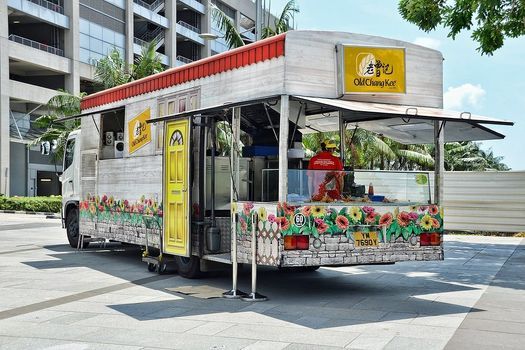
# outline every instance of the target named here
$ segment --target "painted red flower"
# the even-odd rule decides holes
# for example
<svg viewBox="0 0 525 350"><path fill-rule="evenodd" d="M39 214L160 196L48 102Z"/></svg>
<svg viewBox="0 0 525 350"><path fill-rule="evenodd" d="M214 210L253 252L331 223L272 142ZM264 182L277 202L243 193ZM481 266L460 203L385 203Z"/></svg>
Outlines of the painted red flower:
<svg viewBox="0 0 525 350"><path fill-rule="evenodd" d="M335 222L338 228L342 230L346 230L347 229L349 225L349 219L342 215L338 215L336 218Z"/></svg>
<svg viewBox="0 0 525 350"><path fill-rule="evenodd" d="M301 208L301 213L305 216L307 217L311 215L311 207L309 206L305 206Z"/></svg>
<svg viewBox="0 0 525 350"><path fill-rule="evenodd" d="M103 195L102 198L102 202L105 203L106 203L108 198L107 195Z"/></svg>
<svg viewBox="0 0 525 350"><path fill-rule="evenodd" d="M430 205L428 209L428 213L431 215L436 215L439 213L439 209L438 206L434 205Z"/></svg>
<svg viewBox="0 0 525 350"><path fill-rule="evenodd" d="M415 212L410 212L409 214L408 212L409 219L412 221L416 221L419 217L419 215Z"/></svg>
<svg viewBox="0 0 525 350"><path fill-rule="evenodd" d="M274 214L269 214L268 217L268 221L271 223L277 222L276 217Z"/></svg>
<svg viewBox="0 0 525 350"><path fill-rule="evenodd" d="M286 217L281 217L279 218L278 218L281 231L287 231L290 227L290 223Z"/></svg>
<svg viewBox="0 0 525 350"><path fill-rule="evenodd" d="M99 212L103 212L104 210L104 206L100 205L98 207Z"/></svg>
<svg viewBox="0 0 525 350"><path fill-rule="evenodd" d="M247 230L247 224L245 220L241 218L240 221L240 227L242 232L246 232Z"/></svg>
<svg viewBox="0 0 525 350"><path fill-rule="evenodd" d="M382 227L389 227L392 223L393 219L393 215L390 213L386 213L382 215L379 221L379 225Z"/></svg>
<svg viewBox="0 0 525 350"><path fill-rule="evenodd" d="M365 222L369 224L375 223L376 219L376 213L374 212L370 212L372 213L368 213L365 218Z"/></svg>
<svg viewBox="0 0 525 350"><path fill-rule="evenodd" d="M440 228L440 224L438 220L434 218L432 218L432 227L438 229L436 228Z"/></svg>
<svg viewBox="0 0 525 350"><path fill-rule="evenodd" d="M376 210L372 207L368 206L364 206L362 209L366 214L370 214L374 212Z"/></svg>
<svg viewBox="0 0 525 350"><path fill-rule="evenodd" d="M286 203L283 203L283 208L285 215L294 215L295 209L295 207L294 206L290 206Z"/></svg>
<svg viewBox="0 0 525 350"><path fill-rule="evenodd" d="M317 230L320 234L324 234L328 229L329 227L325 222L321 220L321 223L317 225Z"/></svg>
<svg viewBox="0 0 525 350"><path fill-rule="evenodd" d="M408 226L410 222L410 218L409 213L408 213L404 211L402 212L400 212L397 217L398 224L402 227L404 227Z"/></svg>
<svg viewBox="0 0 525 350"><path fill-rule="evenodd" d="M249 202L247 202L243 204L243 211L246 216L249 216L254 206L253 207L253 203Z"/></svg>

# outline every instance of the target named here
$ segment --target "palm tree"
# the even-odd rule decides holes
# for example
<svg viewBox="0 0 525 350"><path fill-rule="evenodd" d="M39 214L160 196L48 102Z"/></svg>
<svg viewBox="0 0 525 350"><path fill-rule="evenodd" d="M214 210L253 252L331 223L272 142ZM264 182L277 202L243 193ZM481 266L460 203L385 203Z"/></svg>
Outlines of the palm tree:
<svg viewBox="0 0 525 350"><path fill-rule="evenodd" d="M220 31L224 33L224 38L230 49L240 47L245 45L240 33L231 18L229 17L214 4L210 3L210 7L212 11L212 18L218 26ZM280 34L290 30L290 26L289 24L294 15L300 11L294 0L290 0L285 5L279 17L274 21L273 26L268 25L262 29L262 39Z"/></svg>
<svg viewBox="0 0 525 350"><path fill-rule="evenodd" d="M141 54L136 58L134 63L132 66L130 80L135 80L155 74L164 71L164 67L161 60L160 55L156 51L157 41L152 41L141 47Z"/></svg>
<svg viewBox="0 0 525 350"><path fill-rule="evenodd" d="M127 65L125 61L121 56L120 52L115 48L106 56L102 58L95 63L95 79L105 89L113 87L163 71L164 67L156 50L156 42L151 42L142 47L141 55L135 59L135 63L131 65ZM58 94L50 99L46 105L48 113L40 117L36 121L36 126L45 130L43 134L32 142L33 146L45 141L56 142L56 147L51 155L53 160L61 160L63 157L65 144L69 133L76 129L80 126L80 121L76 119L63 122L55 122L59 118L80 114L81 111L80 104L82 97L86 95L82 93L78 96L73 95L63 90L58 90Z"/></svg>
<svg viewBox="0 0 525 350"><path fill-rule="evenodd" d="M230 17L229 17L221 10L214 4L210 3L210 7L212 12L212 18L218 26L220 31L224 33L224 39L228 45L230 49L244 46L245 44L235 24Z"/></svg>
<svg viewBox="0 0 525 350"><path fill-rule="evenodd" d="M105 89L120 85L128 82L131 80L130 67L126 64L125 59L121 56L120 51L113 47L113 50L106 56L95 62L95 79Z"/></svg>
<svg viewBox="0 0 525 350"><path fill-rule="evenodd" d="M31 142L32 145L37 145L47 141L51 143L56 141L56 147L50 155L53 161L61 161L64 154L65 143L69 134L80 126L80 121L77 119L60 122L56 122L57 119L68 116L79 114L81 110L80 105L81 99L86 94L82 93L78 96L73 95L63 90L59 90L57 95L51 98L46 105L48 113L36 119L35 123L38 128L45 129L45 132L39 137Z"/></svg>
<svg viewBox="0 0 525 350"><path fill-rule="evenodd" d="M115 48L106 56L95 62L95 79L105 89L124 84L131 81L140 79L160 72L165 69L159 55L156 51L157 44L154 40L141 47L141 54L135 60L134 64L128 65L120 53L120 51Z"/></svg>
<svg viewBox="0 0 525 350"><path fill-rule="evenodd" d="M290 23L295 14L300 12L295 0L289 0L285 5L279 17L274 22L273 26L267 25L262 31L262 38L266 38L277 35L287 32L290 28Z"/></svg>

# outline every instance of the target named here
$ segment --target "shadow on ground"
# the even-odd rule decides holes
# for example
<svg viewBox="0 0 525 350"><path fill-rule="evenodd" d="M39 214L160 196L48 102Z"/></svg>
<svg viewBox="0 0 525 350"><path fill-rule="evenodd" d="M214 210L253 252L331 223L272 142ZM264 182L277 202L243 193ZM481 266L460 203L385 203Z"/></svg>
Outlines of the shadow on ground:
<svg viewBox="0 0 525 350"><path fill-rule="evenodd" d="M201 280L188 280L175 275L154 277L146 284L135 284L174 295L173 300L123 304L107 304L108 307L139 320L161 319L184 316L208 315L211 321L216 314L231 313L233 318L246 317L248 310L268 317L316 329L382 321L400 321L422 315L435 316L462 314L485 311L467 306L435 300L439 295L452 292L473 291L489 284L510 252L516 249L515 245L465 243L453 241L445 244L446 261L440 262L407 262L394 265L380 265L358 266L341 269L323 268L315 272L285 272L270 268L260 267L258 274L259 291L271 298L268 302L252 304L238 300L212 299L203 299L171 292L167 288L204 285L224 290L231 289L231 278L228 270L206 274ZM56 260L24 262L29 266L38 269L85 267L121 278L132 283L150 275L143 274L147 266L140 261L141 251L138 247L111 244L105 249L91 248L81 252L73 252L67 245L56 245L43 247L54 252L50 256ZM242 290L249 291L251 278L250 268L240 269L239 285ZM507 287L524 289L524 284L514 282ZM435 297L424 298L427 294ZM499 283L505 287L504 280Z"/></svg>

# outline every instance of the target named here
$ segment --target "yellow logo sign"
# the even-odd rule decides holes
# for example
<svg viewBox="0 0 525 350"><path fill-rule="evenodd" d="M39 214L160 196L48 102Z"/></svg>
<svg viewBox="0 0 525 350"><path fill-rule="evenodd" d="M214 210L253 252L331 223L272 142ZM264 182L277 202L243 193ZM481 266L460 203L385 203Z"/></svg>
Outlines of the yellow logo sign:
<svg viewBox="0 0 525 350"><path fill-rule="evenodd" d="M353 93L406 93L405 76L405 52L404 48L389 48L371 47L343 46L344 94Z"/></svg>
<svg viewBox="0 0 525 350"><path fill-rule="evenodd" d="M150 119L150 107L128 122L129 149L129 154L131 154L150 142L151 142L151 125L145 122Z"/></svg>

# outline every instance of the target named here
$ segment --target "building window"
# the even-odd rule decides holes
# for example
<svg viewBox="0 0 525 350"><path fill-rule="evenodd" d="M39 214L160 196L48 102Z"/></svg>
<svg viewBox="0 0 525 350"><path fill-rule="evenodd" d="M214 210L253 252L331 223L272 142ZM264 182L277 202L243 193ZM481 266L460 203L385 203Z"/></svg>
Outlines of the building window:
<svg viewBox="0 0 525 350"><path fill-rule="evenodd" d="M86 63L91 64L110 53L115 48L120 51L121 57L125 58L125 36L110 29L106 28L82 18L80 18L80 61Z"/></svg>

